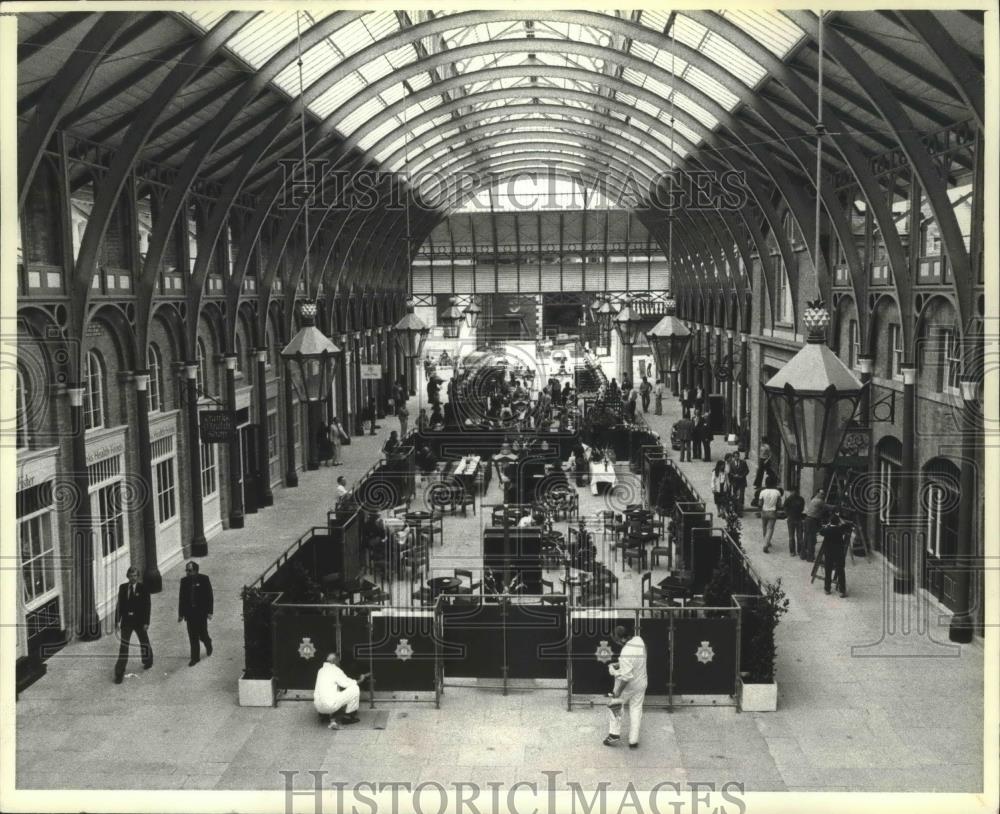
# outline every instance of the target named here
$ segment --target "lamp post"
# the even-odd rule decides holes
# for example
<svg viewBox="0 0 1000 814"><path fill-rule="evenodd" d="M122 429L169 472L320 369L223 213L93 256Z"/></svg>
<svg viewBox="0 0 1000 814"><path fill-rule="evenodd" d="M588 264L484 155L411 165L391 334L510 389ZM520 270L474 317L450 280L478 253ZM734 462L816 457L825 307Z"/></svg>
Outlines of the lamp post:
<svg viewBox="0 0 1000 814"><path fill-rule="evenodd" d="M458 298L453 295L450 299L450 306L444 312L440 318L444 328L444 334L445 338L458 338L460 326L465 316L462 310L458 306Z"/></svg>
<svg viewBox="0 0 1000 814"><path fill-rule="evenodd" d="M855 414L864 387L853 373L826 344L826 330L831 318L821 299L809 303L803 318L808 333L807 344L773 376L763 386L769 406L775 412L783 444L793 465L814 468L831 466L839 452L844 435Z"/></svg>
<svg viewBox="0 0 1000 814"><path fill-rule="evenodd" d="M632 306L631 294L627 294L621 310L613 318L613 323L623 347L623 382L627 374L627 381L632 382L632 360L633 348L638 339L640 333L641 317Z"/></svg>
<svg viewBox="0 0 1000 814"><path fill-rule="evenodd" d="M336 366L336 355L341 350L314 325L317 309L316 302L306 302L301 305L302 326L281 352L292 386L301 402L307 405L307 469L314 470L318 468L317 445L312 442L315 437L317 427L322 417L322 404L330 393L332 377Z"/></svg>
<svg viewBox="0 0 1000 814"><path fill-rule="evenodd" d="M599 327L601 338L601 344L610 345L610 333L612 329L613 321L618 311L609 299L599 301L600 305L595 309L595 319Z"/></svg>
<svg viewBox="0 0 1000 814"><path fill-rule="evenodd" d="M671 392L676 397L679 392L678 373L691 344L692 335L683 322L676 317L676 300L668 294L665 303L665 315L646 335L654 353L658 369L669 371L671 378Z"/></svg>
<svg viewBox="0 0 1000 814"><path fill-rule="evenodd" d="M466 321L467 327L471 330L476 330L481 315L482 309L475 301L474 297L462 312Z"/></svg>

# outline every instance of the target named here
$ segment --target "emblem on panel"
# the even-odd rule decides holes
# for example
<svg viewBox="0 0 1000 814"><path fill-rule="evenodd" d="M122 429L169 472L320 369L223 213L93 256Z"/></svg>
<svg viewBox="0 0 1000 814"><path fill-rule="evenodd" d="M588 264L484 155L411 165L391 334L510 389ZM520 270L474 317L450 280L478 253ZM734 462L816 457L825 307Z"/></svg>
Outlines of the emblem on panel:
<svg viewBox="0 0 1000 814"><path fill-rule="evenodd" d="M698 661L703 664L707 664L713 661L715 654L713 649L708 641L702 641L700 647L697 648L695 655Z"/></svg>
<svg viewBox="0 0 1000 814"><path fill-rule="evenodd" d="M595 652L595 656L598 661L605 664L611 661L614 657L613 651L609 644L608 640L601 640Z"/></svg>
<svg viewBox="0 0 1000 814"><path fill-rule="evenodd" d="M302 659L309 660L315 657L317 650L310 637L303 637L298 648L299 655Z"/></svg>
<svg viewBox="0 0 1000 814"><path fill-rule="evenodd" d="M409 643L407 638L402 638L395 649L395 654L398 659L402 661L408 661L414 654L413 648Z"/></svg>

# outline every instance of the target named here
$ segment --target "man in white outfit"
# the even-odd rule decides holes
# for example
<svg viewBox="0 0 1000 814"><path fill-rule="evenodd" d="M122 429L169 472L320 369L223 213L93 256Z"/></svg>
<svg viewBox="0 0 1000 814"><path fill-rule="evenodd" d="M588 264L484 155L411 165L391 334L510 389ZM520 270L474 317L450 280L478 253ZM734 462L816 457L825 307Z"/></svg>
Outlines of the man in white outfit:
<svg viewBox="0 0 1000 814"><path fill-rule="evenodd" d="M363 681L369 676L365 673L356 681L345 674L340 666L340 659L337 653L330 653L318 672L314 693L314 704L317 711L321 716L330 716L329 729L340 729L340 724L353 724L359 721L357 714L360 698L359 682ZM335 716L341 710L345 710L339 722Z"/></svg>
<svg viewBox="0 0 1000 814"><path fill-rule="evenodd" d="M609 733L603 742L606 746L617 746L621 740L621 725L626 706L629 714L629 748L638 748L644 698L647 687L646 648L643 640L637 635L632 635L632 630L623 625L617 625L611 639L622 648L617 663L609 664L609 672L616 681L608 707Z"/></svg>

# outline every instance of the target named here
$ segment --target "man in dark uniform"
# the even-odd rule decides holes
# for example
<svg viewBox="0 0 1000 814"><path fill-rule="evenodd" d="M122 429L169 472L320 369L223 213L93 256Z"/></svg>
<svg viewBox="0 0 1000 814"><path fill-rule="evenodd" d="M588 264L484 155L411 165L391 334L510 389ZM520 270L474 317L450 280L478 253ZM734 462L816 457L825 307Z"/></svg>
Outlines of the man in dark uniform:
<svg viewBox="0 0 1000 814"><path fill-rule="evenodd" d="M200 661L200 642L205 644L207 657L213 653L212 641L207 632L207 622L212 619L214 599L211 583L207 576L199 574L199 566L195 561L189 561L185 567L186 575L180 582L178 621L186 620L190 646L190 657L189 666L193 666Z"/></svg>
<svg viewBox="0 0 1000 814"><path fill-rule="evenodd" d="M151 607L149 591L138 581L138 570L133 566L127 570L128 582L121 585L119 589L115 615L115 626L119 633L120 643L119 656L115 666L114 679L116 684L122 683L125 672L132 633L135 632L139 640L142 663L145 670L153 666L153 654L147 633L150 620Z"/></svg>
<svg viewBox="0 0 1000 814"><path fill-rule="evenodd" d="M845 571L846 549L852 533L853 528L851 524L843 520L838 512L833 512L829 522L822 529L825 578L824 583L825 593L829 594L831 590L831 582L835 574L839 593L842 598L847 596Z"/></svg>

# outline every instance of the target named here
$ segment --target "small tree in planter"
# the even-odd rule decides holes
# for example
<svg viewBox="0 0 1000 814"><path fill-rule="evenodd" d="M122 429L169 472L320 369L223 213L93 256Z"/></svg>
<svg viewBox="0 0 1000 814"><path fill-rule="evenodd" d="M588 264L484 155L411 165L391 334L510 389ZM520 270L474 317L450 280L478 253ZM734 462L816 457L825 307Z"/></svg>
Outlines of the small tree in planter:
<svg viewBox="0 0 1000 814"><path fill-rule="evenodd" d="M725 523L725 527L727 532L737 547L742 549L742 522L741 517L736 507L735 501L731 495L725 494L722 499L722 518Z"/></svg>
<svg viewBox="0 0 1000 814"><path fill-rule="evenodd" d="M724 608L732 606L732 599L733 587L731 570L727 561L721 558L704 590L703 595L705 606L711 608ZM725 615L725 612L717 612L721 615Z"/></svg>
<svg viewBox="0 0 1000 814"><path fill-rule="evenodd" d="M789 602L779 580L774 583L765 583L762 587L762 595L749 612L747 622L754 627L749 642L749 651L743 654L742 669L745 675L743 681L742 708L747 711L772 711L776 709L777 687L775 680L775 669L776 653L775 632L780 618L788 611Z"/></svg>
<svg viewBox="0 0 1000 814"><path fill-rule="evenodd" d="M274 693L272 673L272 637L271 624L273 596L256 587L244 587L241 596L243 603L245 659L245 671L239 682L239 701L241 706L274 706Z"/></svg>

